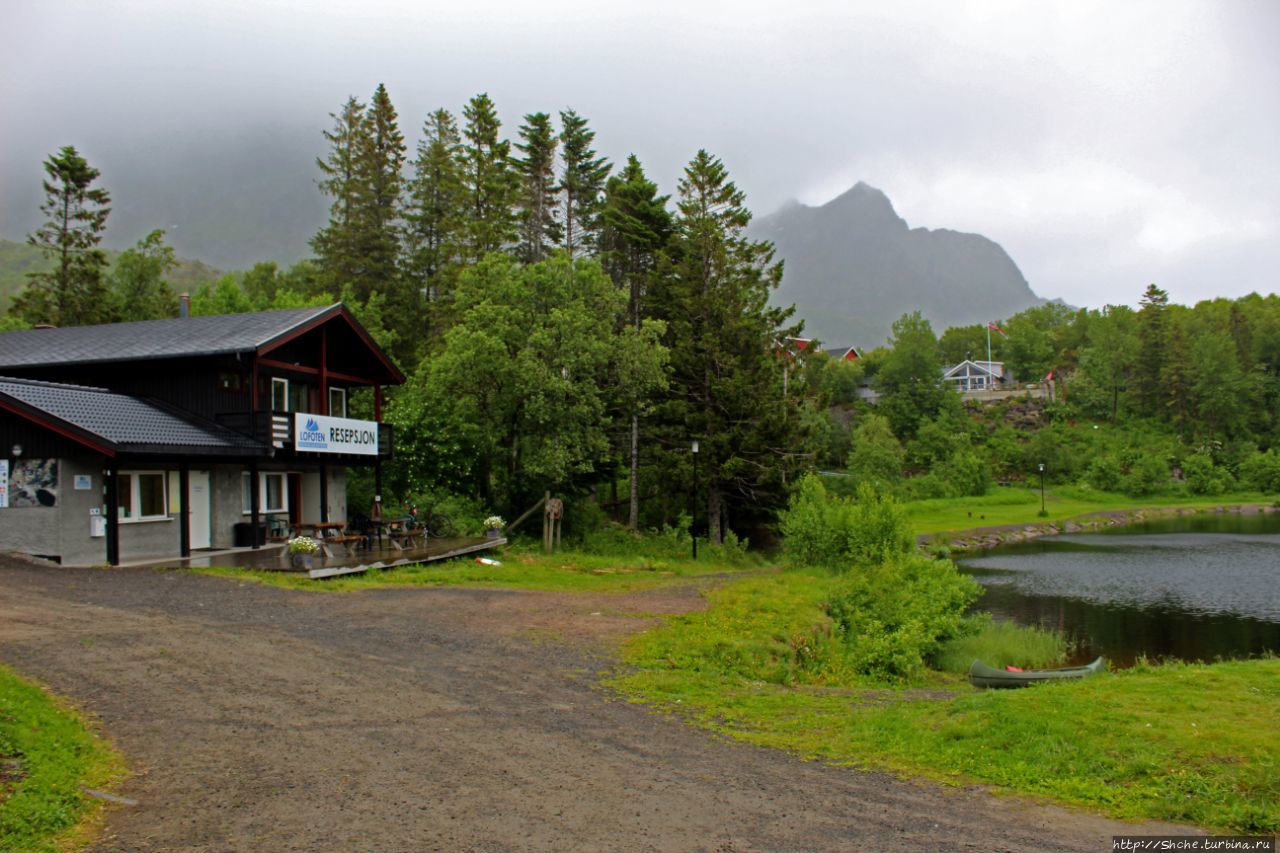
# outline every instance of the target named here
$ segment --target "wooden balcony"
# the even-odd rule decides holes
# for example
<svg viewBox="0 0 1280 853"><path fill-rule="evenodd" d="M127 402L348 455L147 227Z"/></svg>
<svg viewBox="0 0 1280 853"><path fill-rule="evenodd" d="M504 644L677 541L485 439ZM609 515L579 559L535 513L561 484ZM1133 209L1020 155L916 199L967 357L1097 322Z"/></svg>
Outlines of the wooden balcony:
<svg viewBox="0 0 1280 853"><path fill-rule="evenodd" d="M252 438L276 449L277 458L284 457L313 458L318 460L328 456L338 459L353 461L373 458L357 454L328 454L294 450L294 412L240 412L218 415L215 421L222 426ZM378 423L378 459L388 460L394 457L394 430L391 424Z"/></svg>

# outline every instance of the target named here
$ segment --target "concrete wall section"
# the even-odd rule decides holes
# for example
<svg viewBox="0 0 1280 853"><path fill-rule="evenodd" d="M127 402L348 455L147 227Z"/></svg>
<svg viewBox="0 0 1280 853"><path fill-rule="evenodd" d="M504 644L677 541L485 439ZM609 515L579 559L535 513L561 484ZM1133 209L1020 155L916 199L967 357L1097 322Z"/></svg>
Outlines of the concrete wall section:
<svg viewBox="0 0 1280 853"><path fill-rule="evenodd" d="M106 563L106 536L91 537L91 509L104 512L103 479L104 457L80 457L61 460L63 474L59 498L59 554L64 564L79 564L99 565ZM89 489L75 490L76 476L88 477Z"/></svg>
<svg viewBox="0 0 1280 853"><path fill-rule="evenodd" d="M211 548L220 549L234 547L234 525L249 520L242 514L243 496L242 473L248 469L239 465L218 465L210 467L211 506Z"/></svg>

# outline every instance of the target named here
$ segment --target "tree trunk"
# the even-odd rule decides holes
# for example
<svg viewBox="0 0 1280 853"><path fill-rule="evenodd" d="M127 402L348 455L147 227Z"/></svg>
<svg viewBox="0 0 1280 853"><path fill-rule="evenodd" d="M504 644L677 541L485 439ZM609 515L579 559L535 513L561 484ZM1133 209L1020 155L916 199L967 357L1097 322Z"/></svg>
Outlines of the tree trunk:
<svg viewBox="0 0 1280 853"><path fill-rule="evenodd" d="M633 414L631 421L630 454L629 512L628 528L634 531L638 529L639 494L638 489L638 415Z"/></svg>
<svg viewBox="0 0 1280 853"><path fill-rule="evenodd" d="M708 489L708 529L707 540L710 545L718 546L722 544L721 515L722 508L721 504L722 500L718 486L713 484Z"/></svg>

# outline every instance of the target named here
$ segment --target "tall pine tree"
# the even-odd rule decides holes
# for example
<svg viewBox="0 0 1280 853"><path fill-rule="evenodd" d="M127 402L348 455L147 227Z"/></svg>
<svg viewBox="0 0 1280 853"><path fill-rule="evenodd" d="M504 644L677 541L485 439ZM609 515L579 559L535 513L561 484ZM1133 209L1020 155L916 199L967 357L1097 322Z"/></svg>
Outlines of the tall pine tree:
<svg viewBox="0 0 1280 853"><path fill-rule="evenodd" d="M642 322L649 313L645 303L650 283L673 231L673 219L666 206L669 196L659 195L657 185L647 178L638 159L632 154L621 173L608 180L602 213L601 260L615 285L628 294L625 336L640 337L643 331ZM658 389L660 383L655 382L649 389L634 381L627 384L622 401L625 417L629 424L628 451L630 478L628 526L634 530L639 525L639 497L640 421L652 402L644 392Z"/></svg>
<svg viewBox="0 0 1280 853"><path fill-rule="evenodd" d="M487 94L483 93L472 98L465 108L464 144L461 151L461 162L463 169L463 185L467 210L465 243L468 261L477 262L488 253L505 249L517 239L518 233L515 207L519 190L519 175L513 167L510 155L510 142L500 137L501 125L494 104Z"/></svg>
<svg viewBox="0 0 1280 853"><path fill-rule="evenodd" d="M359 300L364 304L374 292L382 293L394 307L410 308L400 290L401 197L406 146L398 127L398 115L383 84L379 84L369 104L360 150L361 200L361 247L363 258L363 274L351 283Z"/></svg>
<svg viewBox="0 0 1280 853"><path fill-rule="evenodd" d="M563 171L559 189L561 194L563 211L564 246L571 258L581 254L590 255L597 249L599 234L599 216L603 201L603 191L612 166L591 147L596 134L588 127L587 120L571 109L560 113L562 127L561 136Z"/></svg>
<svg viewBox="0 0 1280 853"><path fill-rule="evenodd" d="M334 124L333 129L322 134L331 147L327 157L316 161L324 177L319 182L320 191L333 199L328 223L318 231L311 241L329 292L336 298L344 283L356 280L362 273L359 244L362 197L362 167L364 140L367 134L365 106L351 95L339 113L331 114Z"/></svg>
<svg viewBox="0 0 1280 853"><path fill-rule="evenodd" d="M774 512L782 503L788 468L805 442L794 402L783 386L784 359L780 355L779 341L799 333L801 324L787 325L794 309L769 306L769 295L780 284L782 268L770 243L747 240L744 231L752 216L720 160L700 150L680 180L672 263L654 289L654 310L666 323L672 369L671 394L663 409L666 447L681 448L686 462L691 440L699 440L700 497L704 493L708 536L713 545L721 543L728 512Z"/></svg>
<svg viewBox="0 0 1280 853"><path fill-rule="evenodd" d="M49 272L30 273L28 286L14 301L11 312L31 324L44 323L60 326L70 326L106 322L112 319L112 301L103 277L108 263L105 253L99 247L110 210L110 197L107 190L91 186L101 175L71 146L65 146L43 164L47 177L43 182L46 198L40 209L48 220L26 239L29 244L39 249L55 265Z"/></svg>
<svg viewBox="0 0 1280 853"><path fill-rule="evenodd" d="M522 183L520 202L520 242L518 254L523 263L535 263L544 259L562 238L557 207L558 188L555 181L555 162L558 140L548 114L539 112L525 116L525 123L519 130L521 141L515 145L524 155L517 163Z"/></svg>
<svg viewBox="0 0 1280 853"><path fill-rule="evenodd" d="M405 273L407 277L423 296L423 326L428 338L435 340L447 326L458 267L461 259L465 234L465 199L461 162L461 136L454 117L444 108L430 114L424 125L423 137L418 146L413 176L408 188Z"/></svg>

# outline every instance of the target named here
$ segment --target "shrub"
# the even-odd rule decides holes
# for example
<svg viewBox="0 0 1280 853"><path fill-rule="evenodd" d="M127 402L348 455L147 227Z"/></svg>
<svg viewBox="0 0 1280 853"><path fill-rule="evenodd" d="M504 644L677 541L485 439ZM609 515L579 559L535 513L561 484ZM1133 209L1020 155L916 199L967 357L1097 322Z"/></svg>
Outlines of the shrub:
<svg viewBox="0 0 1280 853"><path fill-rule="evenodd" d="M1123 491L1130 496L1144 496L1153 494L1166 488L1169 484L1170 474L1169 468L1164 459L1153 455L1144 455L1137 458L1122 481Z"/></svg>
<svg viewBox="0 0 1280 853"><path fill-rule="evenodd" d="M1202 453L1196 453L1184 459L1182 467L1188 489L1195 495L1219 495L1229 490L1233 484L1233 479L1227 470L1217 467L1209 455Z"/></svg>
<svg viewBox="0 0 1280 853"><path fill-rule="evenodd" d="M988 467L978 455L969 449L958 449L938 467L937 473L951 488L956 496L983 496L991 485L991 476Z"/></svg>
<svg viewBox="0 0 1280 853"><path fill-rule="evenodd" d="M902 508L892 497L878 494L865 484L858 487L856 500L830 496L820 478L814 475L807 475L801 481L781 519L781 527L789 557L801 565L822 566L843 571L854 565L879 562L909 552L915 543Z"/></svg>
<svg viewBox="0 0 1280 853"><path fill-rule="evenodd" d="M925 660L936 653L942 642L961 633L964 623L963 611L979 595L979 586L973 579L960 573L950 561L933 559L919 554L901 554L844 576L832 587L827 609L848 650L849 663L856 672L881 679L894 680L909 679L923 672Z"/></svg>
<svg viewBox="0 0 1280 853"><path fill-rule="evenodd" d="M1089 486L1102 491L1113 492L1120 490L1125 475L1119 461L1112 455L1102 455L1095 458L1090 464L1085 479Z"/></svg>
<svg viewBox="0 0 1280 853"><path fill-rule="evenodd" d="M1244 461L1241 466L1240 477L1241 481L1250 488L1264 492L1273 493L1280 492L1280 455L1274 447L1265 453L1255 453Z"/></svg>

